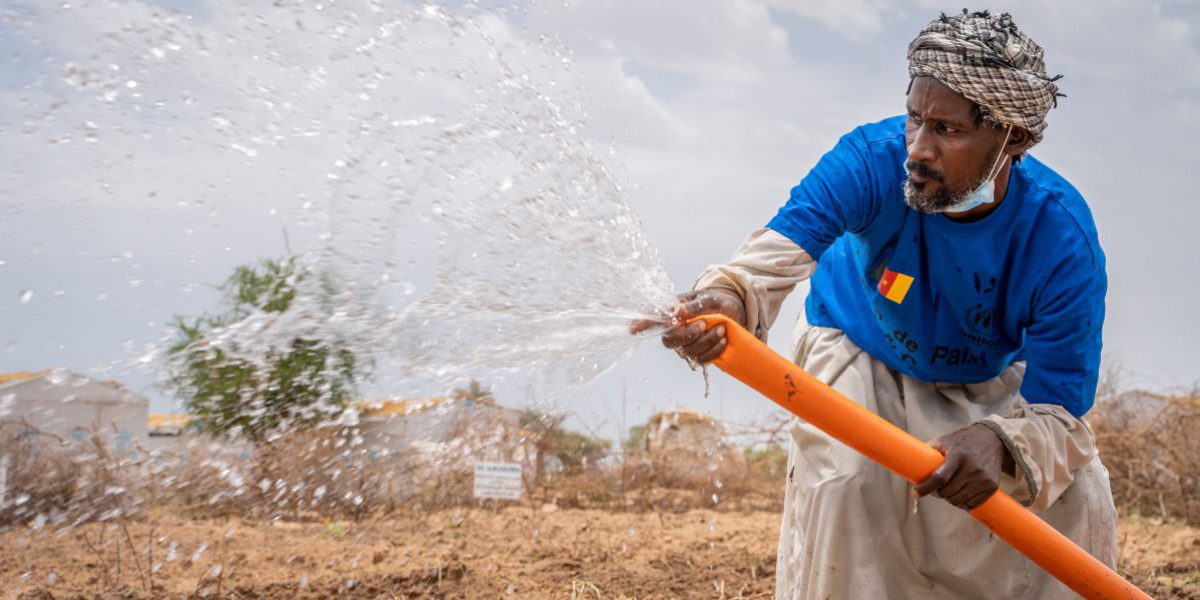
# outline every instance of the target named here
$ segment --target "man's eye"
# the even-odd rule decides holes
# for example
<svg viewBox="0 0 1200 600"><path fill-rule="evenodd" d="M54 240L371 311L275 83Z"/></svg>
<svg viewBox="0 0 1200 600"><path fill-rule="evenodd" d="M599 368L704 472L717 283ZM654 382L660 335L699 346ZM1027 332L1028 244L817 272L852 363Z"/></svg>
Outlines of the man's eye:
<svg viewBox="0 0 1200 600"><path fill-rule="evenodd" d="M954 128L944 125L940 125L940 129L942 133L947 134L953 134L958 132L958 130Z"/></svg>

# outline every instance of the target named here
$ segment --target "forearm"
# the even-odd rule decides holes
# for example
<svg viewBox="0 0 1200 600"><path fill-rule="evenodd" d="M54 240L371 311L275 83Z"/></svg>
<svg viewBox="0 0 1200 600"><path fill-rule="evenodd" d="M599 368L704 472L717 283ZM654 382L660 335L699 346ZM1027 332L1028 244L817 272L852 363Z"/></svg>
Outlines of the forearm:
<svg viewBox="0 0 1200 600"><path fill-rule="evenodd" d="M752 233L736 252L731 260L725 264L709 266L696 281L692 289L726 289L737 295L743 302L745 317L744 326L757 337L765 341L768 329L774 321L785 298L798 283L809 278L815 270L816 262L810 255L784 235L764 227Z"/></svg>

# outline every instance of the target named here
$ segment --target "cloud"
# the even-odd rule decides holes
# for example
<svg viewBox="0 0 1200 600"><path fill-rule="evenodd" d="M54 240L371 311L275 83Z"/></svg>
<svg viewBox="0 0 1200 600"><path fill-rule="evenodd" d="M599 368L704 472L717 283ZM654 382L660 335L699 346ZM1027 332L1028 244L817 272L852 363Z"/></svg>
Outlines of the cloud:
<svg viewBox="0 0 1200 600"><path fill-rule="evenodd" d="M882 0L768 0L769 6L774 9L816 21L828 29L851 39L860 40L882 31L884 27L884 17L890 10L887 3Z"/></svg>
<svg viewBox="0 0 1200 600"><path fill-rule="evenodd" d="M751 0L698 0L687 4L685 9L669 1L629 2L618 0L581 0L570 4L569 8L551 13L543 24L562 32L568 43L575 47L592 46L656 69L679 72L700 80L722 82L732 85L766 78L774 70L792 62L787 50L787 32L773 21L765 4Z"/></svg>

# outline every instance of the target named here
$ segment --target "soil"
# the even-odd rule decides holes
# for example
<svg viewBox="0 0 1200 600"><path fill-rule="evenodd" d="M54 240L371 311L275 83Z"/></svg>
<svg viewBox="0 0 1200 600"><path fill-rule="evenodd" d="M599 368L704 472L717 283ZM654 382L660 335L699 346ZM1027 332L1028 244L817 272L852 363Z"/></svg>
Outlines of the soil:
<svg viewBox="0 0 1200 600"><path fill-rule="evenodd" d="M127 598L564 598L633 599L676 598L767 598L772 597L779 515L772 511L644 513L545 508L458 509L369 522L297 521L252 522L235 519L192 520L170 512L121 524L93 524L60 531L19 528L0 533L0 599ZM1200 528L1129 518L1120 525L1121 570L1155 598L1200 598Z"/></svg>

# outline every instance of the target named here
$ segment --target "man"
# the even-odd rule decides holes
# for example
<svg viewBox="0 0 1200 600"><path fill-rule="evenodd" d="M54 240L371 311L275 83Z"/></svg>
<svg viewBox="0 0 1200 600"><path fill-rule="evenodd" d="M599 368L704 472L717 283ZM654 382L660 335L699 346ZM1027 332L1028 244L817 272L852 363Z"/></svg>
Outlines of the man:
<svg viewBox="0 0 1200 600"><path fill-rule="evenodd" d="M994 536L966 513L1003 488L1105 564L1115 563L1115 515L1107 474L1099 460L1090 428L1080 419L1091 407L1097 382L1106 286L1105 263L1089 208L1069 182L1026 153L1043 138L1046 115L1060 94L1044 68L1042 49L1016 27L1008 14L966 13L932 21L910 45L907 114L857 128L846 136L809 172L767 227L753 233L729 263L708 268L691 292L680 296L679 317L723 312L764 340L784 297L799 281L813 277L803 325L792 348L798 364L848 397L937 448L947 459L929 478L913 487L802 421L793 425L777 573L776 598L1074 598L1068 589ZM662 342L693 361L710 362L725 348L724 330L698 324L668 328Z"/></svg>

